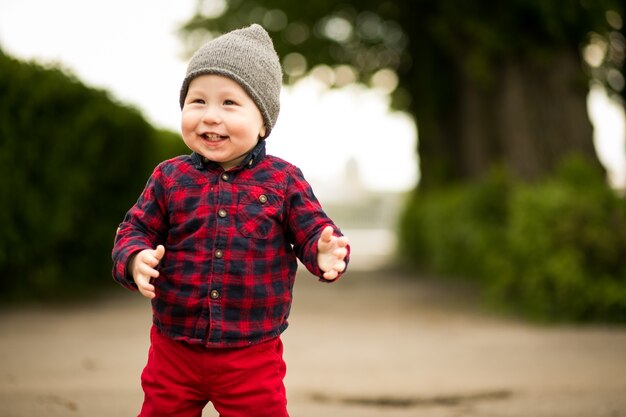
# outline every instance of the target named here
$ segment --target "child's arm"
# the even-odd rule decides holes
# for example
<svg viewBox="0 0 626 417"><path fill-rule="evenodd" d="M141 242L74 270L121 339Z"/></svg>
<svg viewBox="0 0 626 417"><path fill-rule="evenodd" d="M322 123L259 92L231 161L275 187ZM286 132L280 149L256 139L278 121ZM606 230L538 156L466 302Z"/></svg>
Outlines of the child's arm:
<svg viewBox="0 0 626 417"><path fill-rule="evenodd" d="M116 233L112 252L113 268L113 279L125 288L135 291L139 289L138 284L135 280L136 273L131 269L134 265L134 260L142 250L152 250L166 241L168 224L165 207L163 203L166 199L165 185L166 181L162 172L163 163L154 170L148 181L144 190L135 204L126 214L123 221L119 226ZM144 289L150 289L146 285L142 280Z"/></svg>
<svg viewBox="0 0 626 417"><path fill-rule="evenodd" d="M338 237L333 235L333 228L327 225L323 230L318 241L318 245L317 262L320 269L324 272L323 277L326 280L334 280L345 270L346 264L344 260L348 252L348 238L344 236Z"/></svg>
<svg viewBox="0 0 626 417"><path fill-rule="evenodd" d="M156 268L163 257L165 252L165 249L163 245L158 245L155 250L149 249L142 250L131 257L128 264L128 268L139 291L146 298L152 299L156 297L155 288L151 283L151 280L156 278L159 276L159 272Z"/></svg>

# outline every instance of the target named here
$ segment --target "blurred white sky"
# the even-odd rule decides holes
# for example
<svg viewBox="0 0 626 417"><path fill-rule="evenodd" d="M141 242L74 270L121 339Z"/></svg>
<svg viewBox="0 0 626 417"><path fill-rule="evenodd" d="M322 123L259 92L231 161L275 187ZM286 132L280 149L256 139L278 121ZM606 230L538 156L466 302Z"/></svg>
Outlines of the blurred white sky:
<svg viewBox="0 0 626 417"><path fill-rule="evenodd" d="M109 90L116 99L136 107L155 125L178 131L180 111L178 103L178 93L186 68L186 59L181 56L182 46L175 29L191 16L195 6L195 0L117 0L97 1L71 0L0 0L0 47L6 52L21 59L35 59L40 62L60 64L88 85ZM380 92L353 87L338 91L325 91L313 81L306 81L284 91L281 101L281 114L276 128L268 140L269 152L299 165L307 176L314 181L333 181L343 175L348 161L353 160L358 164L360 180L369 188L376 190L404 191L413 187L417 180L416 131L414 124L406 114L389 112L385 95ZM622 184L626 181L624 141L624 115L621 109L608 103L602 93L594 92L590 97L590 111L600 138L597 143L600 157L612 170L617 183Z"/></svg>

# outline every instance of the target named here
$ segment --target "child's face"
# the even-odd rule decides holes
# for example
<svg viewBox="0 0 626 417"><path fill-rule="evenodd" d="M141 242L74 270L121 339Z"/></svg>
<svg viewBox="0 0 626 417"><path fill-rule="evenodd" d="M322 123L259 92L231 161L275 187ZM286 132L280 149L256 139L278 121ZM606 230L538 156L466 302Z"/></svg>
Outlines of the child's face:
<svg viewBox="0 0 626 417"><path fill-rule="evenodd" d="M219 164L226 170L236 166L241 163L247 153L257 144L259 136L265 136L265 130L262 115L252 99L238 83L226 77L210 74L197 77L191 81L182 110L181 129L184 142L191 150Z"/></svg>

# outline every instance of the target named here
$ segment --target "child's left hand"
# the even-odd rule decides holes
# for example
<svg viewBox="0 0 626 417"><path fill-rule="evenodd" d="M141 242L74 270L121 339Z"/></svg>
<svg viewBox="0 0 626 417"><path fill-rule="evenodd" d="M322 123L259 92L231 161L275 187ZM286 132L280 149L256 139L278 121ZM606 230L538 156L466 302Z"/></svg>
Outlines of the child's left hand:
<svg viewBox="0 0 626 417"><path fill-rule="evenodd" d="M346 268L346 264L344 260L347 255L348 251L347 247L349 242L345 236L337 237L333 235L333 228L327 225L322 232L318 241L318 249L317 260L319 268L324 272L323 278L327 280L332 280L338 277Z"/></svg>

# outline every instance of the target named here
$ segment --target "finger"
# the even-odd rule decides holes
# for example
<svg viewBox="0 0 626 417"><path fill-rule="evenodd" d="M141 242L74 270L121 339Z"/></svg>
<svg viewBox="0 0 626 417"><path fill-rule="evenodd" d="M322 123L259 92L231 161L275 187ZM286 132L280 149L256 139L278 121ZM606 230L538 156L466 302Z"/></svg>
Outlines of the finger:
<svg viewBox="0 0 626 417"><path fill-rule="evenodd" d="M340 247L345 247L349 245L349 240L346 236L342 236L337 239L337 245Z"/></svg>
<svg viewBox="0 0 626 417"><path fill-rule="evenodd" d="M154 257L159 261L163 258L165 251L165 249L163 245L158 245L155 251L154 252Z"/></svg>
<svg viewBox="0 0 626 417"><path fill-rule="evenodd" d="M155 287L151 284L149 282L149 277L142 276L138 281L137 285L139 290L142 295L146 297L151 299L155 297L156 296L155 291Z"/></svg>
<svg viewBox="0 0 626 417"><path fill-rule="evenodd" d="M323 230L321 235L320 238L322 241L327 243L331 241L333 236L333 228L330 226L326 226Z"/></svg>
<svg viewBox="0 0 626 417"><path fill-rule="evenodd" d="M155 291L155 286L149 283L144 283L140 288L144 291L150 292L154 293Z"/></svg>
<svg viewBox="0 0 626 417"><path fill-rule="evenodd" d="M344 261L342 261L335 263L335 264L332 269L338 273L340 273L344 271L346 267L346 265Z"/></svg>
<svg viewBox="0 0 626 417"><path fill-rule="evenodd" d="M155 257L149 254L146 254L146 257L142 260L144 260L144 264L153 269L154 268L159 264L159 260Z"/></svg>
<svg viewBox="0 0 626 417"><path fill-rule="evenodd" d="M145 276L153 278L157 278L159 275L159 271L151 267L147 264L141 264L139 267L139 273L144 275Z"/></svg>
<svg viewBox="0 0 626 417"><path fill-rule="evenodd" d="M142 295L147 298L152 299L156 297L154 290L152 290L144 288L140 288L139 290Z"/></svg>
<svg viewBox="0 0 626 417"><path fill-rule="evenodd" d="M337 257L339 260L343 260L346 257L347 253L347 248L345 247L340 247L333 252L333 255Z"/></svg>
<svg viewBox="0 0 626 417"><path fill-rule="evenodd" d="M158 265L159 261L154 255L154 251L152 250L147 250L140 252L136 260L139 265L147 265L150 267L155 267Z"/></svg>
<svg viewBox="0 0 626 417"><path fill-rule="evenodd" d="M163 245L158 245L156 249L154 250L150 250L146 251L145 258L145 262L150 265L150 266L155 267L159 264L164 255L165 251L165 249Z"/></svg>
<svg viewBox="0 0 626 417"><path fill-rule="evenodd" d="M328 271L323 274L323 278L327 280L331 280L336 278L338 276L338 272L334 270L329 270L331 271Z"/></svg>

